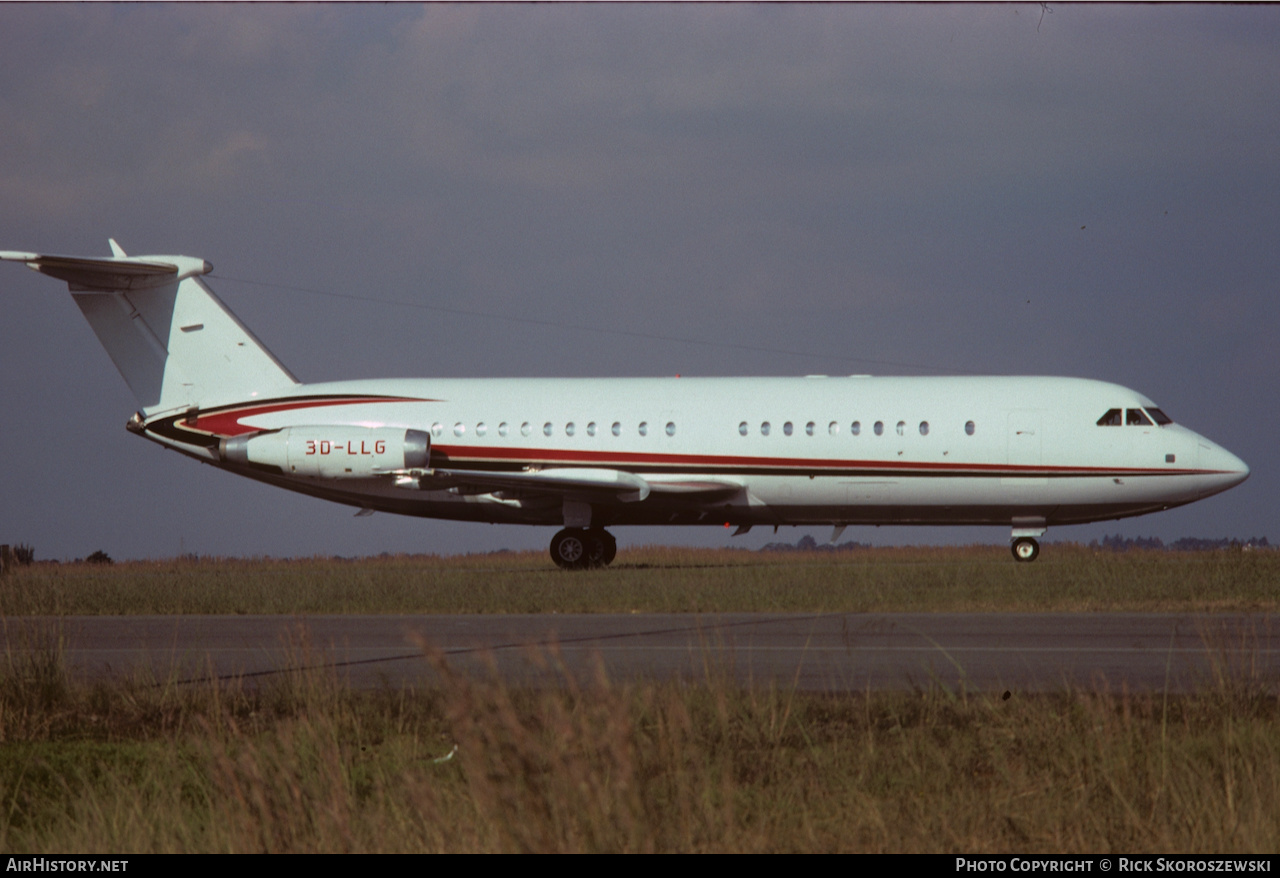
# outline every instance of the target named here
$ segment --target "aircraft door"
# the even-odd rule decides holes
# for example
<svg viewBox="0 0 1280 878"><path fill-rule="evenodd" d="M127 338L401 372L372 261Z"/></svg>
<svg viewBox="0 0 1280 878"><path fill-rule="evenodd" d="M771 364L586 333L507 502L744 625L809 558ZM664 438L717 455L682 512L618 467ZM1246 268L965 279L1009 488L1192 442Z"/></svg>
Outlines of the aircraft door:
<svg viewBox="0 0 1280 878"><path fill-rule="evenodd" d="M1013 466L1037 467L1041 465L1042 437L1041 412L1035 411L1014 411L1008 416L1007 462Z"/></svg>

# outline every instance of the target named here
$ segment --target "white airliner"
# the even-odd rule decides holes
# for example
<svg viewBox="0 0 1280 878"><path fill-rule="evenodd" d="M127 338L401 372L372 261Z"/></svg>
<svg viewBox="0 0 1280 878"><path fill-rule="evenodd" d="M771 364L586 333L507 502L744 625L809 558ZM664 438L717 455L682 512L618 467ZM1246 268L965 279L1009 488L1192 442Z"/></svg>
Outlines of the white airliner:
<svg viewBox="0 0 1280 878"><path fill-rule="evenodd" d="M75 300L141 405L127 429L169 448L240 475L365 510L456 520L563 526L551 542L551 558L565 569L609 564L617 551L609 525L735 525L739 534L757 525L832 525L832 542L850 524L1001 525L1011 528L1011 552L1018 561L1033 561L1047 527L1140 515L1193 502L1238 485L1250 472L1239 458L1168 417L1147 398L1121 386L1092 380L1046 377L891 377L544 379L404 379L303 384L293 376L200 280L213 268L202 259L179 256L128 257L113 239L109 259L0 251L0 256L67 282Z"/></svg>

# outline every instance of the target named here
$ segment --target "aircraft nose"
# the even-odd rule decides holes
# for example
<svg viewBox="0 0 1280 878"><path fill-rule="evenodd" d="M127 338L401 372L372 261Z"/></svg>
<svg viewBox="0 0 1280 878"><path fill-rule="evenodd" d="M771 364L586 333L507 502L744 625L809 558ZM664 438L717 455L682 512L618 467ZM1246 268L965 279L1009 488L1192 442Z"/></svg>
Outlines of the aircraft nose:
<svg viewBox="0 0 1280 878"><path fill-rule="evenodd" d="M1223 453L1228 460L1228 467L1234 475L1233 485L1242 483L1250 474L1250 468L1244 461L1235 455L1224 450Z"/></svg>
<svg viewBox="0 0 1280 878"><path fill-rule="evenodd" d="M1209 471L1216 476L1217 490L1225 490L1241 483L1249 477L1250 470L1247 464L1241 459L1227 450L1213 444L1202 442L1199 451L1199 461L1201 469Z"/></svg>

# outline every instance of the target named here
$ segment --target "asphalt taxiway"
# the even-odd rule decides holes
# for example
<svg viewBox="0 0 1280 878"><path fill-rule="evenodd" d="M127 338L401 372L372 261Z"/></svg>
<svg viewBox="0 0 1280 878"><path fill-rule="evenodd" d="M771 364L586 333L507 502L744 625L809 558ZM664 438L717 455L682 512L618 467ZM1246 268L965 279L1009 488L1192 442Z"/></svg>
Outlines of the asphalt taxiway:
<svg viewBox="0 0 1280 878"><path fill-rule="evenodd" d="M985 691L1051 692L1071 688L1141 691L1188 691L1229 680L1274 688L1280 680L1280 627L1268 615L1103 614L655 614L217 616L90 616L7 619L0 637L11 662L33 652L60 649L73 675L88 679L132 676L164 681L200 681L213 677L261 682L300 666L321 669L356 687L433 685L444 667L460 674L496 674L512 685L560 685L566 680L733 680L742 685L788 687L806 691L875 691L939 686Z"/></svg>

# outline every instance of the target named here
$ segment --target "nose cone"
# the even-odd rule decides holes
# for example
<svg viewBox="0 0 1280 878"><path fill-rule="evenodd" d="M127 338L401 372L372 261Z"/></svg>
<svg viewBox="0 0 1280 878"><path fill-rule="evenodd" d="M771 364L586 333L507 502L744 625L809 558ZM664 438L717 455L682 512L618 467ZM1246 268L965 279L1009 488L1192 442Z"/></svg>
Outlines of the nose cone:
<svg viewBox="0 0 1280 878"><path fill-rule="evenodd" d="M1232 470L1232 477L1231 486L1238 485L1248 478L1250 474L1250 469L1246 463L1238 457L1228 452L1224 452L1229 459Z"/></svg>
<svg viewBox="0 0 1280 878"><path fill-rule="evenodd" d="M1213 493L1224 491L1241 483L1249 476L1250 470L1247 464L1234 454L1212 443L1201 441L1199 452L1200 469L1213 478Z"/></svg>

